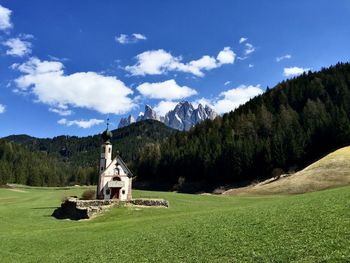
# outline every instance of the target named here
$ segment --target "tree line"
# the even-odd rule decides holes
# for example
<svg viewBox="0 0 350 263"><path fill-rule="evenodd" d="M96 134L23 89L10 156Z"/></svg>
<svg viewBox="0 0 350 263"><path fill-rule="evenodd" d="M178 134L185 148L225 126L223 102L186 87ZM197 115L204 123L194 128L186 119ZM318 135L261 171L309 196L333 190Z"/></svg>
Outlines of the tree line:
<svg viewBox="0 0 350 263"><path fill-rule="evenodd" d="M74 167L67 163L65 163L54 157L48 156L46 152L41 152L31 151L24 146L1 139L0 142L0 185L3 185L7 183L13 183L40 186L62 186L72 184L79 182L83 184L91 184L97 182L96 169L90 167Z"/></svg>

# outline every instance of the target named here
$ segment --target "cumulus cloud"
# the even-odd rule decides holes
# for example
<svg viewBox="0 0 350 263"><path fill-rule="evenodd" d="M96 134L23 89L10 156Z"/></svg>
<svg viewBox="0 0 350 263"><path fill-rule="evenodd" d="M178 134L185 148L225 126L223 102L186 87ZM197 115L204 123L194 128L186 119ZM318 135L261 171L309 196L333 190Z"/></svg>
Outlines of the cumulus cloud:
<svg viewBox="0 0 350 263"><path fill-rule="evenodd" d="M0 114L4 113L6 108L4 105L0 104Z"/></svg>
<svg viewBox="0 0 350 263"><path fill-rule="evenodd" d="M22 64L13 66L23 74L15 80L18 90L22 93L30 93L35 95L38 101L48 105L54 109L61 109L66 110L70 107L87 108L105 114L109 113L122 114L129 111L136 106L133 101L129 96L134 92L122 82L115 77L102 75L95 72L79 72L68 75L63 72L64 65L58 61L42 61L35 57Z"/></svg>
<svg viewBox="0 0 350 263"><path fill-rule="evenodd" d="M174 57L169 53L161 49L158 50L146 51L136 56L137 61L138 61L135 65L131 66L126 66L125 69L133 75L155 75L164 73L168 68L180 59Z"/></svg>
<svg viewBox="0 0 350 263"><path fill-rule="evenodd" d="M9 48L6 50L6 54L9 55L18 57L22 57L31 53L31 48L32 46L30 42L23 40L19 38L11 38L1 44Z"/></svg>
<svg viewBox="0 0 350 263"><path fill-rule="evenodd" d="M123 34L119 34L121 35L115 37L115 39L118 43L122 44L126 44L135 43L141 40L145 40L148 38L144 35L139 33L134 33L130 35Z"/></svg>
<svg viewBox="0 0 350 263"><path fill-rule="evenodd" d="M290 59L293 57L289 54L284 55L279 57L276 57L276 62L279 62L286 59Z"/></svg>
<svg viewBox="0 0 350 263"><path fill-rule="evenodd" d="M56 113L61 116L68 116L72 114L73 112L71 110L58 108L49 108L49 111Z"/></svg>
<svg viewBox="0 0 350 263"><path fill-rule="evenodd" d="M226 47L221 51L220 51L217 57L217 60L222 64L233 64L235 59L236 55L231 49L230 47Z"/></svg>
<svg viewBox="0 0 350 263"><path fill-rule="evenodd" d="M156 111L159 116L165 116L169 111L174 109L176 107L177 103L178 102L170 101L160 101L153 109Z"/></svg>
<svg viewBox="0 0 350 263"><path fill-rule="evenodd" d="M263 91L260 86L261 85L252 86L254 85L245 86L247 85L240 85L239 87L228 90L220 93L218 98L212 103L207 103L208 105L212 105L212 106L215 110L217 113L222 114L231 111L235 109L239 106L243 104L252 98L263 93Z"/></svg>
<svg viewBox="0 0 350 263"><path fill-rule="evenodd" d="M284 68L284 73L283 71L284 76L289 77L297 76L303 74L305 72L311 70L308 68L292 67L287 67L289 68Z"/></svg>
<svg viewBox="0 0 350 263"><path fill-rule="evenodd" d="M13 23L12 25L10 18L12 11L9 9L0 5L0 30L5 30L9 29L13 27Z"/></svg>
<svg viewBox="0 0 350 263"><path fill-rule="evenodd" d="M137 87L137 90L144 96L149 98L156 99L174 100L186 98L191 96L197 94L197 91L189 87L185 86L179 86L176 82L176 81L172 79L173 80L168 80L163 82L153 83L149 83L147 82L142 84Z"/></svg>
<svg viewBox="0 0 350 263"><path fill-rule="evenodd" d="M69 126L73 126L73 125L77 126L81 128L90 128L93 126L98 125L104 122L105 121L97 119L81 120L68 120L64 118L62 118L56 123L63 125Z"/></svg>
<svg viewBox="0 0 350 263"><path fill-rule="evenodd" d="M175 57L170 53L162 49L156 50L146 51L136 56L137 62L135 65L125 67L125 70L129 72L134 76L139 75L143 76L146 75L157 75L166 73L169 71L177 71L190 73L196 76L200 77L204 76L203 70L209 70L220 67L224 64L233 64L235 59L236 54L232 51L230 47L226 47L221 51L220 51L216 58L211 56L205 55L200 58L196 60L193 60L187 63L183 63L181 57Z"/></svg>
<svg viewBox="0 0 350 263"><path fill-rule="evenodd" d="M242 37L241 37L239 41L240 45L241 44L248 40L248 38Z"/></svg>

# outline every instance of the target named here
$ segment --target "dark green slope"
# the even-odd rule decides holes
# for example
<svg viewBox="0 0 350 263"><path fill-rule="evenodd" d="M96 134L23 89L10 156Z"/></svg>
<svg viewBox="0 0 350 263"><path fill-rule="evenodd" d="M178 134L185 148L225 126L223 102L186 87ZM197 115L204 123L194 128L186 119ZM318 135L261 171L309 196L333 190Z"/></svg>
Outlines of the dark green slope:
<svg viewBox="0 0 350 263"><path fill-rule="evenodd" d="M65 161L68 161L78 165L90 165L95 164L98 160L99 149L101 144L101 139L99 134L97 135L84 137L70 136L60 136L52 138L37 138L26 135L13 135L3 138L3 139L24 145L31 150L45 152L49 155L57 157ZM145 120L120 129L112 130L113 134L113 141L112 139L114 153L118 152L127 163L135 160L140 149L145 145L151 143L160 143L176 131L157 121L151 120Z"/></svg>
<svg viewBox="0 0 350 263"><path fill-rule="evenodd" d="M0 186L9 183L14 183L32 185L50 186L57 185L64 185L70 181L71 177L75 171L67 164L47 155L46 153L32 151L22 145L7 141L3 139L0 139Z"/></svg>
<svg viewBox="0 0 350 263"><path fill-rule="evenodd" d="M84 137L70 136L60 136L52 138L37 138L26 135L12 135L2 139L19 144L20 144L30 151L40 152L61 163L69 167L71 176L66 183L81 183L86 184L95 183L97 172L96 168L98 163L101 140L100 135ZM146 146L159 144L171 135L178 132L169 128L162 123L152 120L145 120L120 129L113 130L113 146L114 156L118 151L121 156L133 169L133 165L139 157L141 149ZM95 174L93 177L91 174Z"/></svg>

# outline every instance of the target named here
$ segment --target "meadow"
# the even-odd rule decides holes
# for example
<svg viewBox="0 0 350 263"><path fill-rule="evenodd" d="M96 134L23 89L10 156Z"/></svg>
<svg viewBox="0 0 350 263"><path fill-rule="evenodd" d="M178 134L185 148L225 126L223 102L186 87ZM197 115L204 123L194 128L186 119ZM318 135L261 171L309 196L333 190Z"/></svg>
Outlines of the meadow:
<svg viewBox="0 0 350 263"><path fill-rule="evenodd" d="M164 192L133 191L134 197L155 197L169 200L171 208L116 208L91 220L78 221L60 220L51 217L54 208L60 205L61 199L68 195L80 195L85 188L32 188L0 189L0 262L186 262L350 262L350 186L333 189L299 195L251 196L230 196L194 195Z"/></svg>

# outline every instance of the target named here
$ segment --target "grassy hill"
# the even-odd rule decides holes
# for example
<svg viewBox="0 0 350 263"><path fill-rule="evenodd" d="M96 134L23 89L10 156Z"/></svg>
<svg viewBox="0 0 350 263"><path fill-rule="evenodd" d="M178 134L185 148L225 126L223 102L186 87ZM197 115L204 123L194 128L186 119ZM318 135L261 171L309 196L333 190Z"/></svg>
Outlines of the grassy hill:
<svg viewBox="0 0 350 263"><path fill-rule="evenodd" d="M348 185L350 184L350 145L333 152L302 170L294 174L275 180L270 180L246 187L226 191L225 194L230 194L232 195L239 194L297 194L321 190L334 187Z"/></svg>
<svg viewBox="0 0 350 263"><path fill-rule="evenodd" d="M347 262L350 258L350 211L349 206L350 186L300 195L282 196L241 197L233 196L192 195L158 192L134 191L136 197L154 197L165 198L170 201L170 209L152 208L126 208L114 209L107 213L92 220L82 221L57 220L50 216L54 208L58 206L62 197L69 195L80 195L83 189L77 188L34 188L0 189L0 254L1 262L220 262Z"/></svg>

